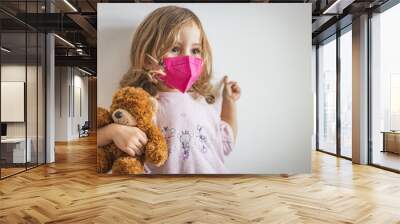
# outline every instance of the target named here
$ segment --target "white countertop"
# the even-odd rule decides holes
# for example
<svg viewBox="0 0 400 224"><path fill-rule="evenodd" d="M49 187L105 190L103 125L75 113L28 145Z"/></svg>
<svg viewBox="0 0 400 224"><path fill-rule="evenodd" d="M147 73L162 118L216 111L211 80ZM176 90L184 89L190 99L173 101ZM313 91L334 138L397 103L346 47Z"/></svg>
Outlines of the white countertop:
<svg viewBox="0 0 400 224"><path fill-rule="evenodd" d="M1 143L17 143L24 142L25 140L25 138L4 138L6 139L1 139ZM28 138L27 140L29 141L30 139Z"/></svg>

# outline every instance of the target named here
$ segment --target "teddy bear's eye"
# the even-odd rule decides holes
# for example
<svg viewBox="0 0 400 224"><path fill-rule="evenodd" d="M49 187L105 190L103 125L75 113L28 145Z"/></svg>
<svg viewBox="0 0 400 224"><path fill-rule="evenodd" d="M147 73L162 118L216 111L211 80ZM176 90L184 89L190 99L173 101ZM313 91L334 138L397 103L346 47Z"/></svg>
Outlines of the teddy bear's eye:
<svg viewBox="0 0 400 224"><path fill-rule="evenodd" d="M121 111L116 111L118 112L115 112L114 116L118 119L122 118L123 114Z"/></svg>

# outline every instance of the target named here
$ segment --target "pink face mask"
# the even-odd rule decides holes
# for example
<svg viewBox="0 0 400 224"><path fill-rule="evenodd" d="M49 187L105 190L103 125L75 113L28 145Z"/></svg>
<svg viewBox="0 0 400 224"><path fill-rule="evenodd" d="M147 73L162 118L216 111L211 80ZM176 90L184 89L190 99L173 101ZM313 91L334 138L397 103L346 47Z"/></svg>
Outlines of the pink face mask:
<svg viewBox="0 0 400 224"><path fill-rule="evenodd" d="M191 56L178 56L174 57L167 57L163 58L163 63L164 71L166 75L159 78L164 81L165 84L172 88L176 88L183 93L189 90L193 84L197 81L202 71L203 59Z"/></svg>

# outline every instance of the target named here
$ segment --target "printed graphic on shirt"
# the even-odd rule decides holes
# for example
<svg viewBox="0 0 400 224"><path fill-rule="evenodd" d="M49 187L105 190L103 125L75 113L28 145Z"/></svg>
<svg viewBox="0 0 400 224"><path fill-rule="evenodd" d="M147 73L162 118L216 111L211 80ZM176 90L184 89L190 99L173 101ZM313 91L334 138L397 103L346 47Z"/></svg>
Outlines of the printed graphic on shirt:
<svg viewBox="0 0 400 224"><path fill-rule="evenodd" d="M171 141L172 142L173 142L172 140L175 136L175 132L176 132L175 128L169 128L168 126L164 126L162 129L162 132L167 142L169 153L170 154L172 150L171 151L172 147Z"/></svg>
<svg viewBox="0 0 400 224"><path fill-rule="evenodd" d="M204 127L200 125L197 125L197 133L196 137L199 139L200 143L200 149L202 153L206 153L207 151L207 137L204 133Z"/></svg>
<svg viewBox="0 0 400 224"><path fill-rule="evenodd" d="M175 137L175 132L176 132L175 128L171 128L167 126L165 126L162 128L162 132L167 141L170 141L171 139L171 138Z"/></svg>
<svg viewBox="0 0 400 224"><path fill-rule="evenodd" d="M227 155L232 151L232 141L228 140L224 140L226 141L222 141L225 143L226 147L225 151L224 149L224 154Z"/></svg>
<svg viewBox="0 0 400 224"><path fill-rule="evenodd" d="M189 156L190 150L192 146L191 145L192 135L189 130L185 130L180 133L179 138L183 155L183 159L186 160L190 157Z"/></svg>
<svg viewBox="0 0 400 224"><path fill-rule="evenodd" d="M151 169L150 171L149 168L146 166L144 166L144 174L150 174L151 173Z"/></svg>

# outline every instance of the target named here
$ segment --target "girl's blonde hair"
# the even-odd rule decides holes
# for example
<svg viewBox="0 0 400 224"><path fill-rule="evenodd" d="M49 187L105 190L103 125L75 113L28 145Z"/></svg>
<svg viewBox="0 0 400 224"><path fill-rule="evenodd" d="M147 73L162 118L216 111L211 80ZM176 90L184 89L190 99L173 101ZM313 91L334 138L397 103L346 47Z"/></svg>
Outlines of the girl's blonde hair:
<svg viewBox="0 0 400 224"><path fill-rule="evenodd" d="M125 74L120 82L120 87L132 86L137 87L141 87L149 93L154 96L160 91L166 91L165 86L159 82L155 82L149 72L153 69L155 63L148 55L160 61L165 54L171 49L181 28L185 25L191 22L195 24L200 31L201 45L201 55L204 63L202 73L197 81L195 82L190 91L194 91L205 97L208 103L213 103L215 100L213 93L213 88L210 82L212 71L212 58L211 49L205 33L198 17L191 11L185 8L173 6L166 6L155 10L145 18L136 30L132 42L130 55L131 65L129 71Z"/></svg>

